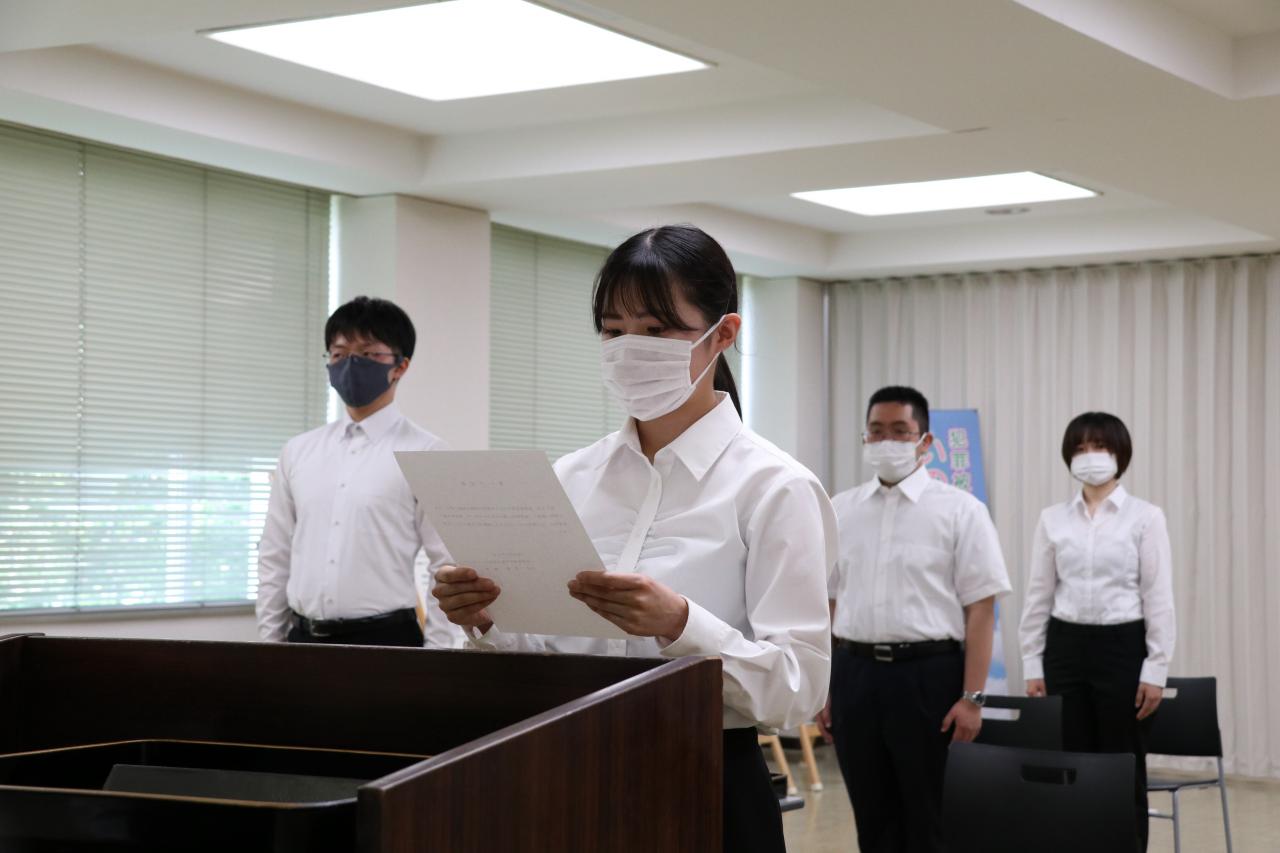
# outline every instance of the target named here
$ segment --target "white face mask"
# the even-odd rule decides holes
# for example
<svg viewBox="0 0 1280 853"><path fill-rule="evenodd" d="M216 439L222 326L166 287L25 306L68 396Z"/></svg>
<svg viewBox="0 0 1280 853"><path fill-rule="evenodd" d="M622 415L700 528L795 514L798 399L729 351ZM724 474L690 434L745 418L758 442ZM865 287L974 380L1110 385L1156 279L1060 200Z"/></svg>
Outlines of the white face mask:
<svg viewBox="0 0 1280 853"><path fill-rule="evenodd" d="M926 438L923 436L916 442L886 440L863 444L863 459L884 483L896 484L912 474L920 463L915 451Z"/></svg>
<svg viewBox="0 0 1280 853"><path fill-rule="evenodd" d="M602 342L602 372L605 385L631 417L639 421L650 421L675 411L689 399L698 383L716 365L716 358L712 359L696 379L690 380L692 351L716 330L723 321L723 317L696 341L640 335L624 335Z"/></svg>
<svg viewBox="0 0 1280 853"><path fill-rule="evenodd" d="M1107 452L1088 452L1075 455L1071 464L1071 474L1079 481L1094 486L1101 486L1115 478L1118 468L1115 456Z"/></svg>

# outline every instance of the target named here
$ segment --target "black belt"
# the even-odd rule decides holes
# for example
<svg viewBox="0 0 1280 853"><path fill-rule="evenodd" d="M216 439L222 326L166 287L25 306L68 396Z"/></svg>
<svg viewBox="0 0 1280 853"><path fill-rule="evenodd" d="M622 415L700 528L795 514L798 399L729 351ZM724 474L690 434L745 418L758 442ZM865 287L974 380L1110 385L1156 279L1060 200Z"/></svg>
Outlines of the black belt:
<svg viewBox="0 0 1280 853"><path fill-rule="evenodd" d="M856 655L875 659L876 661L889 663L961 651L964 647L962 643L953 639L934 641L886 643L869 643L857 642L833 636L834 645L838 648L846 648Z"/></svg>
<svg viewBox="0 0 1280 853"><path fill-rule="evenodd" d="M320 638L344 635L368 629L410 622L417 622L417 614L415 608L406 608L387 613L366 617L346 619L312 620L291 610L293 622L305 633L313 637Z"/></svg>

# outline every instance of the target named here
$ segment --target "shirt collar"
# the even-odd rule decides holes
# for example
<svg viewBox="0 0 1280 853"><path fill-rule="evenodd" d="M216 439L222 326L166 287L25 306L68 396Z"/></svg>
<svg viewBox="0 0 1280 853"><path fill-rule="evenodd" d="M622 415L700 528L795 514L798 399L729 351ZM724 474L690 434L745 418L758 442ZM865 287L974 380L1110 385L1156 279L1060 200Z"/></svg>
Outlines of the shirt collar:
<svg viewBox="0 0 1280 853"><path fill-rule="evenodd" d="M932 478L925 465L921 465L912 474L889 489L897 489L906 497L914 503L918 503L921 496L929 485ZM861 503L877 493L880 489L885 488L877 476L862 486L861 490L856 496L856 502Z"/></svg>
<svg viewBox="0 0 1280 853"><path fill-rule="evenodd" d="M687 429L659 453L670 453L676 456L698 481L702 479L732 441L742 430L742 421L728 394L724 392L716 392L720 400L715 407ZM629 448L643 455L639 440L636 422L633 418L629 418L623 428L613 435L606 454L610 458L623 448Z"/></svg>
<svg viewBox="0 0 1280 853"><path fill-rule="evenodd" d="M1111 504L1116 511L1120 511L1128 499L1128 494L1123 485L1118 484L1114 490L1104 499L1103 504ZM1075 498L1072 503L1072 507L1078 507L1082 511L1087 511L1082 490L1077 493Z"/></svg>
<svg viewBox="0 0 1280 853"><path fill-rule="evenodd" d="M368 436L371 441L377 441L389 432L402 416L397 405L394 401L375 413L358 422L354 421L344 406L340 420L343 427L343 436L350 436L357 426Z"/></svg>

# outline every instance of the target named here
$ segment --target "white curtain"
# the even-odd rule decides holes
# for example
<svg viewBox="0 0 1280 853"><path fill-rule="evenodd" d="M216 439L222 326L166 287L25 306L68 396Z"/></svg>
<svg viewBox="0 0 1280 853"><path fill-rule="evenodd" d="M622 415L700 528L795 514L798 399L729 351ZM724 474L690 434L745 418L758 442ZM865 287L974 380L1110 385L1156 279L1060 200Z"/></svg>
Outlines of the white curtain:
<svg viewBox="0 0 1280 853"><path fill-rule="evenodd" d="M1059 452L1067 421L1087 409L1113 412L1129 425L1136 449L1125 483L1130 491L1165 508L1174 550L1178 638L1172 675L1216 675L1228 770L1245 775L1280 777L1280 258L1270 256L852 282L832 285L832 444L835 488L842 491L864 480L859 439L868 395L884 384L909 384L921 389L935 408L976 408L980 414L990 505L1002 540L1015 592L1004 602L1004 647L1014 689L1022 684L1016 636L1033 527L1042 507L1070 497L1074 489Z"/></svg>

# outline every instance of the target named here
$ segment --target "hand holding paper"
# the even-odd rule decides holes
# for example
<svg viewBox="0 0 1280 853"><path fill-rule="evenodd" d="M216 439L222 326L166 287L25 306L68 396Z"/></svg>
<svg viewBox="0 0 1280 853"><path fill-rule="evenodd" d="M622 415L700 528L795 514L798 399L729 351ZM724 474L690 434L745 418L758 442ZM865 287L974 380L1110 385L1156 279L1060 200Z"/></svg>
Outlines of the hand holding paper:
<svg viewBox="0 0 1280 853"><path fill-rule="evenodd" d="M567 585L573 597L586 604L596 613L632 635L656 637L668 644L682 635L688 618L688 603L686 599L666 586L646 576L638 574L613 574L592 571L580 573Z"/></svg>
<svg viewBox="0 0 1280 853"><path fill-rule="evenodd" d="M494 583L502 593L469 615L478 617L482 610L504 632L550 634L604 638L624 638L626 632L568 595L567 583L585 568L604 572L604 565L543 452L537 451L402 451L395 455L417 500L458 566L471 568L477 577L457 575L455 582L478 583L480 578ZM458 592L473 595L489 592L485 586ZM469 605L481 604L484 599L476 597Z"/></svg>
<svg viewBox="0 0 1280 853"><path fill-rule="evenodd" d="M490 579L479 577L475 571L468 567L447 566L440 569L436 576L436 582L431 594L439 601L441 609L450 621L458 625L477 628L481 633L486 633L492 626L493 622L487 608L494 603L501 592L500 587Z"/></svg>

